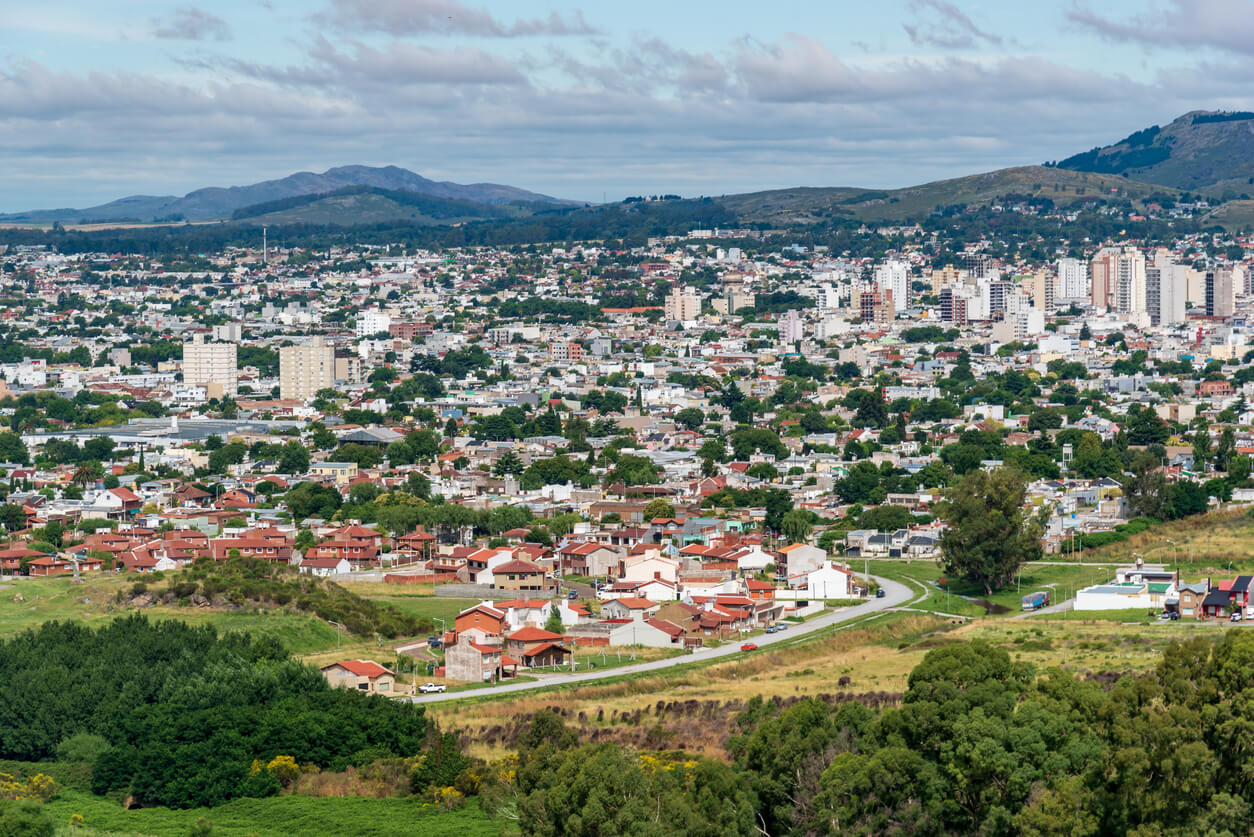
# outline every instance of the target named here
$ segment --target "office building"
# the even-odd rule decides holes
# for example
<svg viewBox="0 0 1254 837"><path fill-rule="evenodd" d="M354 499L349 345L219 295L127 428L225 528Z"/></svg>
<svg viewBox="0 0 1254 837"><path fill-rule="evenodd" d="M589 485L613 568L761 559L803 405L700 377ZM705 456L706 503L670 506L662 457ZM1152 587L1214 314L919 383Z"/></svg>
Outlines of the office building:
<svg viewBox="0 0 1254 837"><path fill-rule="evenodd" d="M205 342L202 334L196 334L191 341L183 344L183 381L186 386L204 387L208 398L236 397L238 390L237 345L227 342Z"/></svg>
<svg viewBox="0 0 1254 837"><path fill-rule="evenodd" d="M325 343L322 337L316 335L309 343L279 347L280 369L280 394L283 399L311 400L319 390L333 387L335 379L335 357L333 348Z"/></svg>

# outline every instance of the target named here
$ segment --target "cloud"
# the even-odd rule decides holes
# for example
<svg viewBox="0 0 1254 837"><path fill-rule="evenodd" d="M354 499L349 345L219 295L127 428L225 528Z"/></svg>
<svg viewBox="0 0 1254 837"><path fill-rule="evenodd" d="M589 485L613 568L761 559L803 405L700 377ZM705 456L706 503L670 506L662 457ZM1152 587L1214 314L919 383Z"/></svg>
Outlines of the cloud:
<svg viewBox="0 0 1254 837"><path fill-rule="evenodd" d="M1107 17L1082 4L1076 5L1065 15L1070 22L1112 41L1179 48L1208 47L1241 54L1254 54L1254 3L1249 0L1168 0L1167 5L1122 21Z"/></svg>
<svg viewBox="0 0 1254 837"><path fill-rule="evenodd" d="M153 18L151 23L154 37L161 39L202 41L201 40L229 41L232 37L232 31L228 23L223 19L196 7L186 6L178 9L167 19Z"/></svg>
<svg viewBox="0 0 1254 837"><path fill-rule="evenodd" d="M355 31L382 32L397 36L421 34L451 34L487 37L553 36L587 36L599 34L598 30L587 23L580 10L566 18L553 11L547 18L525 19L506 24L482 9L474 9L452 0L331 0L330 10L319 15L319 19Z"/></svg>
<svg viewBox="0 0 1254 837"><path fill-rule="evenodd" d="M914 45L933 46L951 49L970 49L981 43L992 45L1002 45L1002 37L983 31L963 12L955 5L944 0L911 0L910 9L919 19L916 24L902 24Z"/></svg>

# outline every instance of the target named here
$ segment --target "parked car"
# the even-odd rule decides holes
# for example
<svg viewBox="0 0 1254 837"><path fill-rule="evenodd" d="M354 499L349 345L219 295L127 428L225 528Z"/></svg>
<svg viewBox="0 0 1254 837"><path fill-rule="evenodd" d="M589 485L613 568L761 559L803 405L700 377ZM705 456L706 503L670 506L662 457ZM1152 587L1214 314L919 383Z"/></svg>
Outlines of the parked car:
<svg viewBox="0 0 1254 837"><path fill-rule="evenodd" d="M740 646L740 650L745 652L749 651L753 651L758 649L758 645L753 642L745 642Z"/></svg>
<svg viewBox="0 0 1254 837"><path fill-rule="evenodd" d="M878 598L883 598L886 594L884 588L879 588L876 590L875 597Z"/></svg>
<svg viewBox="0 0 1254 837"><path fill-rule="evenodd" d="M433 649L439 649L443 647L443 641L441 637L431 636L427 640L428 646Z"/></svg>
<svg viewBox="0 0 1254 837"><path fill-rule="evenodd" d="M578 593L574 590L570 590L567 594L567 600L574 600L578 598Z"/></svg>
<svg viewBox="0 0 1254 837"><path fill-rule="evenodd" d="M773 624L765 629L765 634L770 634L777 633L781 629L779 624Z"/></svg>
<svg viewBox="0 0 1254 837"><path fill-rule="evenodd" d="M1230 616L1230 622L1238 622L1242 621L1242 613L1239 611L1233 611Z"/></svg>
<svg viewBox="0 0 1254 837"><path fill-rule="evenodd" d="M780 622L776 624L777 629L781 631L786 630L790 625L786 622Z"/></svg>
<svg viewBox="0 0 1254 837"><path fill-rule="evenodd" d="M431 694L444 693L446 690L446 686L429 682L419 687L419 692L425 694Z"/></svg>

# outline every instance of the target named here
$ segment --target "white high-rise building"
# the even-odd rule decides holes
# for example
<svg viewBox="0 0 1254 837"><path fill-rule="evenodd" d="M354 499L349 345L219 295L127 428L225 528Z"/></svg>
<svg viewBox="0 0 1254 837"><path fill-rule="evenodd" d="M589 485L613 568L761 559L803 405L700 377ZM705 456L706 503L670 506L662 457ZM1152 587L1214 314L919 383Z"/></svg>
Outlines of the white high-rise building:
<svg viewBox="0 0 1254 837"><path fill-rule="evenodd" d="M202 334L196 334L189 343L183 344L183 383L192 387L204 387L208 398L236 397L238 390L237 345L233 343L222 342L206 343Z"/></svg>
<svg viewBox="0 0 1254 837"><path fill-rule="evenodd" d="M390 315L377 309L370 309L361 312L357 320L355 333L358 338L370 337L381 332L387 332L392 324Z"/></svg>
<svg viewBox="0 0 1254 837"><path fill-rule="evenodd" d="M1124 249L1114 261L1113 287L1114 299L1114 310L1119 313L1142 313L1147 311L1146 296L1145 258L1139 250L1128 247Z"/></svg>
<svg viewBox="0 0 1254 837"><path fill-rule="evenodd" d="M1060 258L1057 263L1058 282L1057 287L1058 296L1062 298L1073 298L1089 297L1091 292L1090 280L1087 262L1073 258Z"/></svg>
<svg viewBox="0 0 1254 837"><path fill-rule="evenodd" d="M804 322L796 310L789 309L780 322L780 340L786 343L794 343L804 339Z"/></svg>
<svg viewBox="0 0 1254 837"><path fill-rule="evenodd" d="M910 305L910 272L908 263L897 260L889 260L875 270L875 281L876 289L883 293L891 291L895 313L905 310Z"/></svg>
<svg viewBox="0 0 1254 837"><path fill-rule="evenodd" d="M1186 303L1188 292L1188 269L1181 265L1175 264L1167 248L1161 248L1156 251L1152 262L1146 266L1146 309L1149 315L1151 324L1164 326L1184 322L1186 311Z"/></svg>
<svg viewBox="0 0 1254 837"><path fill-rule="evenodd" d="M280 373L280 394L283 399L311 400L319 390L333 387L335 379L335 362L334 349L325 343L321 336L315 336L308 344L279 347Z"/></svg>

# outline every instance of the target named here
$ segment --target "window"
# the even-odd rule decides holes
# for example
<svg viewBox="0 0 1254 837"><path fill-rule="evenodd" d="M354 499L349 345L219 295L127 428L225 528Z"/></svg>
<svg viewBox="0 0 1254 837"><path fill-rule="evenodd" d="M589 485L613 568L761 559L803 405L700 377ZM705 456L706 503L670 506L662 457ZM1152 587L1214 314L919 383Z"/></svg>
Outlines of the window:
<svg viewBox="0 0 1254 837"><path fill-rule="evenodd" d="M369 690L369 682L362 682L358 684L358 690Z"/></svg>

